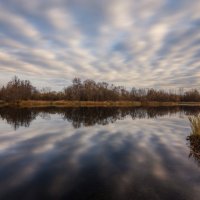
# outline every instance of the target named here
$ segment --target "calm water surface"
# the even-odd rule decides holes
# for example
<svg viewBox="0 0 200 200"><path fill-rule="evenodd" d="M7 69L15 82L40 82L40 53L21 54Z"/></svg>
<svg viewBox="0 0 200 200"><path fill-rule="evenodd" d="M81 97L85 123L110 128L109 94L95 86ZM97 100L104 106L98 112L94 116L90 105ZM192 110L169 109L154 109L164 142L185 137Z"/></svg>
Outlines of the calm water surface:
<svg viewBox="0 0 200 200"><path fill-rule="evenodd" d="M29 199L56 199L79 200L159 200L200 200L200 162L190 154L190 147L186 139L191 130L188 116L200 114L200 108L170 108L164 107L162 108L47 108L24 109L10 108L0 108L0 199Z"/></svg>

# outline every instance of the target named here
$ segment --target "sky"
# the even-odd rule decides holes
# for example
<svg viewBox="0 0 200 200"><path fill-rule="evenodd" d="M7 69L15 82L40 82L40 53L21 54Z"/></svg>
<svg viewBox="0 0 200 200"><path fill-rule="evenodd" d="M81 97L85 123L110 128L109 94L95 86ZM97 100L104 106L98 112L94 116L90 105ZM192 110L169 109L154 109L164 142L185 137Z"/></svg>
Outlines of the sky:
<svg viewBox="0 0 200 200"><path fill-rule="evenodd" d="M45 87L50 87L55 90L60 90L71 83L71 80L75 77L79 77L83 80L88 79L92 79L96 81L104 81L118 85L123 85L127 87L162 88L168 89L175 88L200 88L200 0L104 0L34 0L30 1L24 0L0 0L0 85L4 84L8 81L15 75L22 79L28 79L36 86L40 88Z"/></svg>

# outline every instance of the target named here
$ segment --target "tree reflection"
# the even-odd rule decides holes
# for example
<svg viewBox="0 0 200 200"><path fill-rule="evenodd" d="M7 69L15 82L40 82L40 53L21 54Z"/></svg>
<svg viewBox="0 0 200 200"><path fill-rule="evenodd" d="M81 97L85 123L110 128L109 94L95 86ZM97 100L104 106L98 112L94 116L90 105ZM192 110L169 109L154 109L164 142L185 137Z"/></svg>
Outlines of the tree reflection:
<svg viewBox="0 0 200 200"><path fill-rule="evenodd" d="M32 108L18 108L2 107L0 110L0 116L2 119L7 121L7 123L12 125L16 129L21 126L28 127L32 121L36 119L37 115L45 119L50 119L50 114L58 114L62 116L64 120L71 122L74 128L78 128L82 126L92 126L97 124L104 125L111 123L113 123L117 120L121 120L130 115L132 119L152 118L161 117L167 115L172 115L178 113L188 115L192 115L197 116L200 111L200 107L195 107L195 109L192 107L88 107L68 108L54 107Z"/></svg>
<svg viewBox="0 0 200 200"><path fill-rule="evenodd" d="M31 110L27 108L20 108L22 109L17 108L13 108L3 107L4 108L0 108L0 116L2 119L7 121L7 123L12 125L15 130L21 126L28 127L29 127L30 123L37 117L38 113L33 110Z"/></svg>
<svg viewBox="0 0 200 200"><path fill-rule="evenodd" d="M189 136L188 135L187 139L189 142L190 152L189 157L191 157L195 160L199 167L200 165L200 115L195 116L189 117L190 124L191 128L191 132Z"/></svg>

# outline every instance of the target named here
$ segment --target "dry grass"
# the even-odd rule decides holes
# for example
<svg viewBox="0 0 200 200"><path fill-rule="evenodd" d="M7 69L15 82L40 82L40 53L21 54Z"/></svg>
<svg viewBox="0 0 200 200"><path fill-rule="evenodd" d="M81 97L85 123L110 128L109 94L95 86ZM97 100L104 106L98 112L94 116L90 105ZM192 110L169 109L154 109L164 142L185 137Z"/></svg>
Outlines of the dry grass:
<svg viewBox="0 0 200 200"><path fill-rule="evenodd" d="M161 106L177 106L180 104L176 102L163 102L149 101L150 102L146 101L145 102L141 102L141 105L144 106L156 107Z"/></svg>
<svg viewBox="0 0 200 200"><path fill-rule="evenodd" d="M107 106L111 107L118 106L141 106L141 104L140 102L126 101L115 101L117 102L109 101L96 102L94 101L21 101L19 104L19 106L24 107L33 107L46 106L69 107L82 107L86 106L88 107L103 106Z"/></svg>
<svg viewBox="0 0 200 200"><path fill-rule="evenodd" d="M153 101L149 102L145 101L141 102L137 101L63 101L65 100L59 101L48 101L32 100L28 100L26 101L21 101L17 103L13 103L5 102L1 101L0 104L1 108L3 106L10 106L29 107L48 107L52 106L57 107L94 107L98 106L107 107L134 107L138 106L149 107L168 106L200 106L200 103L190 102L157 102Z"/></svg>
<svg viewBox="0 0 200 200"><path fill-rule="evenodd" d="M195 135L199 135L200 137L200 115L196 116L190 116L189 118L191 129L192 130L191 134Z"/></svg>
<svg viewBox="0 0 200 200"><path fill-rule="evenodd" d="M143 106L149 107L168 106L178 106L178 103L174 102L148 102L130 101L22 101L18 104L21 106L33 107L38 106L54 106L73 107L93 107L97 106L110 107L130 107Z"/></svg>
<svg viewBox="0 0 200 200"><path fill-rule="evenodd" d="M189 142L190 152L189 157L195 158L194 159L200 167L200 115L197 116L193 116L189 117L190 124L191 128L191 132L189 136L188 135L187 139Z"/></svg>

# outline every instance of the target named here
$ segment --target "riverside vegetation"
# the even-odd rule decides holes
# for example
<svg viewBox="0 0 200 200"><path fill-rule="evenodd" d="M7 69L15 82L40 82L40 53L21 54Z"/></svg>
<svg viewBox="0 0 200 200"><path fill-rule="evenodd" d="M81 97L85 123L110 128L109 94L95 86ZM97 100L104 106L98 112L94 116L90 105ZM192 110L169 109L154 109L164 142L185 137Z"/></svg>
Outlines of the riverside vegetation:
<svg viewBox="0 0 200 200"><path fill-rule="evenodd" d="M187 138L187 139L189 142L190 149L190 153L189 157L195 158L194 159L198 164L200 167L200 115L196 115L198 116L190 116L189 118L191 129L191 133Z"/></svg>
<svg viewBox="0 0 200 200"><path fill-rule="evenodd" d="M129 90L122 86L117 86L103 82L96 82L93 80L88 79L82 82L79 78L74 78L71 85L64 87L62 91L53 91L49 88L44 88L40 90L33 86L29 80L21 80L15 76L12 80L0 88L0 105L4 105L17 104L23 106L159 106L166 105L164 106L189 105L200 105L200 92L196 89L192 89L184 92L182 88L177 91L169 90L170 91L165 90L145 89L139 89L133 88Z"/></svg>

